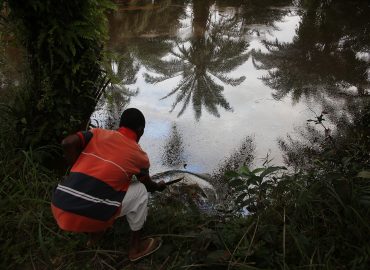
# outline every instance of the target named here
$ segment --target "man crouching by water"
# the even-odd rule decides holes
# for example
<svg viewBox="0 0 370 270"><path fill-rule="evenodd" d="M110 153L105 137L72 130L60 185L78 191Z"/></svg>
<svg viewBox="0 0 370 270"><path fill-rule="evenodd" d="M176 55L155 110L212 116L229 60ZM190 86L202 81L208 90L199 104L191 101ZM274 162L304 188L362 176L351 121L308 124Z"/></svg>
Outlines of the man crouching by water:
<svg viewBox="0 0 370 270"><path fill-rule="evenodd" d="M154 237L141 239L141 233L148 211L148 192L165 190L166 184L162 181L158 183L151 180L149 173L149 160L147 155L141 148L138 143L144 132L145 124L144 114L137 109L131 108L124 111L121 116L119 129L114 131L96 128L66 137L62 142L63 150L68 163L72 166L69 176L57 186L53 194L51 206L52 212L60 228L67 231L92 233L93 239L102 234L107 228L111 227L117 217L126 216L129 225L132 232L130 241L129 254L129 260L135 261L156 251L161 245L161 239ZM134 174L139 181L131 181Z"/></svg>

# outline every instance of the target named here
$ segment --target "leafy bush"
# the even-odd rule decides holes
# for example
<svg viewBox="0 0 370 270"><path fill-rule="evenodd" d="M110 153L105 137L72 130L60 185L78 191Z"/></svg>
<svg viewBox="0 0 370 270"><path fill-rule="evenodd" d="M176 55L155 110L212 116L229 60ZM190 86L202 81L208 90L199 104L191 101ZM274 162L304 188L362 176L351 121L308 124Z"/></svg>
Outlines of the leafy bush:
<svg viewBox="0 0 370 270"><path fill-rule="evenodd" d="M92 0L86 1L17 1L9 0L5 2L8 23L12 23L15 35L26 50L29 68L29 75L23 88L16 93L14 103L10 105L13 114L16 118L15 123L16 131L22 135L18 143L22 147L37 146L55 143L68 133L81 129L85 126L96 105L97 99L105 87L107 82L105 74L101 69L102 51L104 43L107 37L107 23L106 12L114 6L109 0L99 1Z"/></svg>
<svg viewBox="0 0 370 270"><path fill-rule="evenodd" d="M254 233L255 244L249 250L250 258L261 267L282 268L287 267L292 268L305 266L315 269L328 268L367 269L369 262L369 253L370 249L368 236L370 215L368 206L370 202L370 184L367 178L356 177L349 179L341 179L329 172L323 174L319 172L315 174L302 172L290 175L285 174L273 180L262 181L253 183L254 174L244 168L232 178L231 183L235 188L244 190L234 202L240 207L253 206L254 212L248 218L258 224ZM262 173L278 169L270 167L265 169ZM368 172L363 172L358 175L368 177ZM265 183L263 189L261 183Z"/></svg>
<svg viewBox="0 0 370 270"><path fill-rule="evenodd" d="M251 171L247 167L243 166L238 172L228 172L226 176L230 177L229 186L231 186L231 191L235 199L235 203L234 210L238 212L247 210L251 212L256 212L260 209L265 208L269 203L268 199L273 188L275 188L277 184L277 177L268 177L277 171L282 170L286 170L286 167L277 167L257 168Z"/></svg>
<svg viewBox="0 0 370 270"><path fill-rule="evenodd" d="M370 220L370 189L369 128L368 107L355 118L352 123L345 125L338 125L338 133L331 135L324 124L323 113L314 120L308 121L325 129L322 135L311 127L307 128L304 138L313 138L313 141L294 140L289 137L287 142L280 143L289 161L295 166L293 172L270 174L286 168L282 167L273 167L259 168L252 171L245 167L238 171L229 173L229 185L236 196L234 202L237 211L247 208L251 213L246 218L249 224L255 224L255 230L246 233L246 237L255 239L253 245L246 242L245 246L249 246L247 260L245 253L239 257L239 260L255 262L257 267L268 268L293 268L304 267L312 269L368 269L370 265L370 246L369 242ZM291 159L300 156L300 162Z"/></svg>

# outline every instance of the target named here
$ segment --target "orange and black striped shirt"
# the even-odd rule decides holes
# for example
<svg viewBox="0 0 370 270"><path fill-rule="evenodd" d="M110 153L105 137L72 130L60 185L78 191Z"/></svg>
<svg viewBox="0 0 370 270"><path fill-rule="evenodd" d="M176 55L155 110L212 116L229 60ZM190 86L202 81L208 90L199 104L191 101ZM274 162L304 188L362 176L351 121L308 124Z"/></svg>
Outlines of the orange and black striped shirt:
<svg viewBox="0 0 370 270"><path fill-rule="evenodd" d="M142 176L149 174L149 160L147 155L141 148L136 141L136 136L135 132L127 128L121 128L116 131L96 128L86 132L78 133L83 146L83 150L72 168L68 177L59 184L54 191L51 205L53 214L60 228L67 231L80 232L94 232L104 230L112 225L121 206L122 201L129 186L133 175Z"/></svg>

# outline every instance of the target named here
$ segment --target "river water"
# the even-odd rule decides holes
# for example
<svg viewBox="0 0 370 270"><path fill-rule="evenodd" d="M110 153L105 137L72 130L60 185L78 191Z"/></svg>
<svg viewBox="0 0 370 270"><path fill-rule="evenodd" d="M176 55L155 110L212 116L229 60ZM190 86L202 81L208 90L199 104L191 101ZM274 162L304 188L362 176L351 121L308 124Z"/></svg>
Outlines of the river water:
<svg viewBox="0 0 370 270"><path fill-rule="evenodd" d="M355 5L344 1L301 1L209 1L196 1L155 0L150 1L121 1L116 11L109 16L110 38L108 45L111 60L107 65L114 77L111 86L92 117L101 126L112 128L117 126L118 118L123 108L136 107L142 110L147 120L146 131L139 144L150 156L152 173L175 169L184 169L198 173L212 173L232 163L234 167L243 163L252 166L260 166L268 159L271 165L284 165L284 153L279 146L279 141L288 135L294 138L302 138L302 131L309 124L320 133L325 132L322 127L307 121L324 111L328 112L325 128L335 134L337 121L351 121L352 108L360 108L368 98L370 77L369 4L365 1L357 1Z"/></svg>

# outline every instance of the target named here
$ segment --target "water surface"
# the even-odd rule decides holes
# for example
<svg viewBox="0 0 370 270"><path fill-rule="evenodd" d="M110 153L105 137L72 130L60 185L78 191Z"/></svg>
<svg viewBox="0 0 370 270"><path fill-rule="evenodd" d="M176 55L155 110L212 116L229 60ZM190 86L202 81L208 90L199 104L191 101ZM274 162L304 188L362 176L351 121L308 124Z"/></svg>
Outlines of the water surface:
<svg viewBox="0 0 370 270"><path fill-rule="evenodd" d="M287 136L300 136L300 130L306 126L306 120L313 118L324 110L328 112L327 126L335 133L337 119L351 122L351 110L362 106L369 93L369 35L369 7L364 0L354 4L341 1L326 6L318 1L240 1L168 1L132 1L121 3L116 11L110 17L110 38L108 47L112 53L111 70L116 76L115 85L107 91L107 99L101 101L100 109L92 116L106 127L115 127L120 114L125 107L136 107L143 111L147 119L147 125L141 144L150 156L152 167L152 173L179 168L201 173L211 173L228 166L232 167L245 163L254 166L260 165L268 158L272 164L279 165L283 163L283 153L279 147L278 140ZM357 19L348 14L357 11Z"/></svg>

